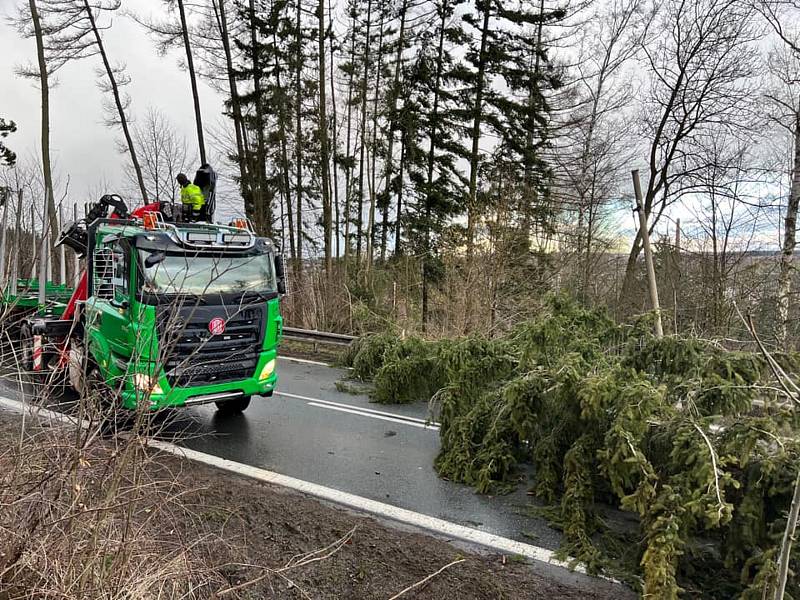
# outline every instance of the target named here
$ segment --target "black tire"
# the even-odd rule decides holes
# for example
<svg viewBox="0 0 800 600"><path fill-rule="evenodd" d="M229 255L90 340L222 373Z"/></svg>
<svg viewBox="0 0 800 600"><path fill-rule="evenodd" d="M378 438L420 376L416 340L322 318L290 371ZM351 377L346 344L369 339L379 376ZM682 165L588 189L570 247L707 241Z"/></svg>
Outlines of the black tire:
<svg viewBox="0 0 800 600"><path fill-rule="evenodd" d="M248 408L251 400L251 396L245 396L245 397L224 401L215 402L219 414L223 416L238 414L240 414Z"/></svg>

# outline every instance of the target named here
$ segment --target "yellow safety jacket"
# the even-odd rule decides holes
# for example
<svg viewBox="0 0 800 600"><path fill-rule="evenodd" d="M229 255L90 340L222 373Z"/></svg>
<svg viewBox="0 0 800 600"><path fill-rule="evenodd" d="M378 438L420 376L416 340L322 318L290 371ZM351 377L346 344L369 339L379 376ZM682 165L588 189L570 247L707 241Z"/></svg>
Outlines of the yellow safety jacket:
<svg viewBox="0 0 800 600"><path fill-rule="evenodd" d="M197 185L191 183L181 189L181 202L185 205L191 205L196 210L201 209L205 203L205 199L201 190Z"/></svg>

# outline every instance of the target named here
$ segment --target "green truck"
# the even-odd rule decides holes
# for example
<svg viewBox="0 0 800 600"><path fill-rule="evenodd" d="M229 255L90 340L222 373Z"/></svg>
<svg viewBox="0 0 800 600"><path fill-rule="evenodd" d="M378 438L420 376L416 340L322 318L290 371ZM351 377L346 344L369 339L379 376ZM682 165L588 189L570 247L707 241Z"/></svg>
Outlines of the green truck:
<svg viewBox="0 0 800 600"><path fill-rule="evenodd" d="M279 303L285 288L283 261L278 249L269 239L256 236L246 220L234 220L230 225L170 222L158 202L129 213L119 197L106 196L90 208L85 219L65 225L57 242L73 248L85 261L85 270L66 304L60 287L59 298L48 297L48 286L41 294L31 282L18 282L17 288L26 291L17 296L6 295L2 301L17 311L21 369L41 377L59 378L81 393L99 381L110 390L120 407L132 410L143 406L153 410L214 402L222 413L239 413L247 408L252 396L271 396L277 382L276 352L283 331ZM35 309L30 306L34 291L38 294Z"/></svg>

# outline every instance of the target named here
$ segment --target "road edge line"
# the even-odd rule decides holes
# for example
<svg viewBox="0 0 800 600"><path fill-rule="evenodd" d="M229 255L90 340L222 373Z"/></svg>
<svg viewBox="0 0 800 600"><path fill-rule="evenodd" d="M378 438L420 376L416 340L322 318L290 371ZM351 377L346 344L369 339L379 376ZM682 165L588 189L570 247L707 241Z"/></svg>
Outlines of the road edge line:
<svg viewBox="0 0 800 600"><path fill-rule="evenodd" d="M489 548L512 555L522 556L544 564L587 575L584 565L556 558L554 551L475 529L342 491L230 460L158 440L147 440L148 446L169 454L211 466L220 470L265 483L282 487L359 511L455 539ZM68 415L0 395L0 406L19 412L28 412L33 415L45 417L75 426L79 422ZM622 583L615 579L600 575L594 577L613 583ZM86 427L85 421L79 425Z"/></svg>

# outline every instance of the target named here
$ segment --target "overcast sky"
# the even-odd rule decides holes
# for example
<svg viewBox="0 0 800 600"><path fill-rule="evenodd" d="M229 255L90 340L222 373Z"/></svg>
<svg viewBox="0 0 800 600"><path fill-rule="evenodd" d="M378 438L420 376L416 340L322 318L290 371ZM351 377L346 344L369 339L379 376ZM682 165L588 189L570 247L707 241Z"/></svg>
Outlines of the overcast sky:
<svg viewBox="0 0 800 600"><path fill-rule="evenodd" d="M99 56L70 63L57 73L58 84L51 92L51 151L54 167L61 180L70 177L70 199L81 202L105 180L113 188L105 191L118 192L127 187L124 175L127 159L117 152L115 140L121 138L121 132L107 128L103 123L102 94L96 84L95 68L101 66ZM177 66L181 55L176 50L164 57L159 56L152 41L137 23L118 14L114 19L113 28L105 32L104 39L112 63L125 63L132 82L126 89L133 99L130 109L131 116L144 115L149 107L161 109L179 133L185 135L190 152L196 153L196 138L188 74ZM19 130L5 140L24 164L40 152L40 93L34 82L15 76L15 69L20 65L35 63L36 49L34 39L22 39L7 20L14 15L20 0L0 0L0 117L14 120ZM200 83L200 95L206 130L215 126L221 120L222 98L205 84ZM124 5L127 10L146 15L164 14L160 0L128 0ZM130 198L129 205L139 204L138 198Z"/></svg>

